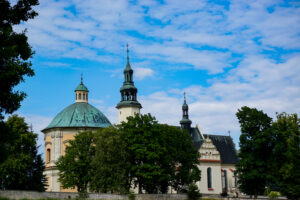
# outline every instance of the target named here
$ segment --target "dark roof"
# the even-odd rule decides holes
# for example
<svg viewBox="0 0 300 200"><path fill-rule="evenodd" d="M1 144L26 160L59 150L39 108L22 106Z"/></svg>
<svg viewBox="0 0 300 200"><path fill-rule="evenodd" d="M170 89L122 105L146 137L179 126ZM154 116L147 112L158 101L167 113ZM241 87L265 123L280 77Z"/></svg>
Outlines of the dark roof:
<svg viewBox="0 0 300 200"><path fill-rule="evenodd" d="M215 146L220 153L221 159L221 163L224 164L236 164L238 160L234 142L230 136L218 135L209 135L209 137L212 141ZM204 137L207 138L207 134L204 134Z"/></svg>
<svg viewBox="0 0 300 200"><path fill-rule="evenodd" d="M197 128L191 128L190 131L191 136L193 140L193 145L195 148L199 150L203 142L203 139L201 137L199 132Z"/></svg>
<svg viewBox="0 0 300 200"><path fill-rule="evenodd" d="M221 163L224 164L236 164L238 160L234 142L230 136L218 135L209 135L209 137L212 141L213 143L216 147L220 154L221 158ZM203 143L203 139L201 137L199 132L197 128L190 128L190 133L193 140L193 145L198 151ZM207 134L203 134L205 138L207 138ZM176 126L179 128L181 127Z"/></svg>

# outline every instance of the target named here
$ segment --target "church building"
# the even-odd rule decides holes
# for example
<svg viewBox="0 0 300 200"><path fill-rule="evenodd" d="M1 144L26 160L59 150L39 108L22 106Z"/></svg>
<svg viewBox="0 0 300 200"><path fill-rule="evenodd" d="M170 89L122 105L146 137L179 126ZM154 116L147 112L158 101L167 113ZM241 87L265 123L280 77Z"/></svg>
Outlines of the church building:
<svg viewBox="0 0 300 200"><path fill-rule="evenodd" d="M82 76L81 81L75 90L75 102L58 113L48 126L41 131L44 133L45 149L45 173L48 183L47 191L64 192L76 192L72 189L63 189L58 180L58 171L55 164L59 157L65 154L66 146L70 140L73 140L75 135L82 131L90 130L95 131L100 128L105 128L112 125L106 116L96 108L88 103L88 95L89 91L83 83ZM184 102L182 106L182 118L180 121L180 128L188 130L193 140L193 144L201 154L199 168L201 171L201 180L197 184L201 192L207 194L219 194L225 190L229 193L235 192L237 186L235 174L235 165L237 162L237 157L234 143L230 136L203 134L197 124L195 128L191 126L192 122L189 118L188 110L189 108L184 94ZM137 89L134 85L133 76L133 71L130 65L127 45L127 63L124 72L124 81L122 87L120 88L121 100L116 106L118 110L118 122L126 121L128 116L133 116L140 113L142 106L137 99Z"/></svg>

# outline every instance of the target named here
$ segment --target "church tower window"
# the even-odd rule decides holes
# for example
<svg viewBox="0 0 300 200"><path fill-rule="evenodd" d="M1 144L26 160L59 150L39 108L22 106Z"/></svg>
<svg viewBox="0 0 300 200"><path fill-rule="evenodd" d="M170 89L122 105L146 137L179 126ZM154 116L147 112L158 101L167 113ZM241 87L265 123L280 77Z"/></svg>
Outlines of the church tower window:
<svg viewBox="0 0 300 200"><path fill-rule="evenodd" d="M79 93L79 100L81 100L81 93Z"/></svg>
<svg viewBox="0 0 300 200"><path fill-rule="evenodd" d="M85 100L85 94L83 94L83 100Z"/></svg>

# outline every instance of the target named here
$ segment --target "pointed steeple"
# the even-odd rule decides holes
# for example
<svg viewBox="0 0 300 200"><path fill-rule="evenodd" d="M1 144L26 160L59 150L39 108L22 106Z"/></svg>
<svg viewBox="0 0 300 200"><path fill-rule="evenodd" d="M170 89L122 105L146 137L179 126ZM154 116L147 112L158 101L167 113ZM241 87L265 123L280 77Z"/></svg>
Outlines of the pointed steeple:
<svg viewBox="0 0 300 200"><path fill-rule="evenodd" d="M133 71L130 65L129 58L129 51L128 46L129 46L128 44L126 45L127 49L127 63L123 73L124 73L124 84L122 85L130 85L134 86L133 79Z"/></svg>
<svg viewBox="0 0 300 200"><path fill-rule="evenodd" d="M127 63L125 68L123 72L124 74L124 80L123 85L120 89L121 96L121 100L116 106L118 109L122 107L129 107L129 106L133 107L137 107L141 108L142 107L140 103L137 100L137 89L134 85L133 78L133 71L130 65L129 58L129 53L128 44L126 45L127 59Z"/></svg>
<svg viewBox="0 0 300 200"><path fill-rule="evenodd" d="M127 47L129 47L128 43L126 44L127 50L126 49L127 55L127 61L126 68L130 68L131 69L130 63L129 60L129 48Z"/></svg>
<svg viewBox="0 0 300 200"><path fill-rule="evenodd" d="M184 102L182 106L182 111L183 113L181 122L180 120L181 128L183 129L190 129L191 127L192 122L189 118L188 111L188 106L186 102L186 94L184 91Z"/></svg>

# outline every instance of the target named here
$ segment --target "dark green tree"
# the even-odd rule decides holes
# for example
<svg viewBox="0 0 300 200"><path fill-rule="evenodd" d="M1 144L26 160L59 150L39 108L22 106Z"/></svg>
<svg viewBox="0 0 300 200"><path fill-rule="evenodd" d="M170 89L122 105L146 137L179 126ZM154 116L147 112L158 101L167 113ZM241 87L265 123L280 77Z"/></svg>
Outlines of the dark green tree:
<svg viewBox="0 0 300 200"><path fill-rule="evenodd" d="M200 180L200 172L197 167L199 155L196 149L192 145L191 137L178 128L166 125L157 124L159 123L150 114L146 115L137 115L134 117L127 117L128 122L124 122L119 126L123 139L126 143L130 164L129 175L135 186L139 186L139 193L141 193L143 188L148 193L166 193L169 186L175 186L177 189L194 181Z"/></svg>
<svg viewBox="0 0 300 200"><path fill-rule="evenodd" d="M93 174L91 184L91 190L104 193L110 192L113 193L128 193L130 188L128 177L129 162L128 159L129 156L126 150L126 144L121 137L121 132L117 128L113 127L108 127L110 128L100 129L96 132L95 137L96 150L95 157L92 162L93 166Z"/></svg>
<svg viewBox="0 0 300 200"><path fill-rule="evenodd" d="M1 90L0 97L0 118L3 119L3 112L10 114L16 110L20 107L20 103L26 96L24 92L13 90L15 86L24 81L24 76L33 76L34 73L31 67L31 62L27 60L34 54L30 46L27 41L27 37L24 30L22 33L17 33L13 31L13 26L21 23L30 19L34 18L37 14L31 7L38 5L38 0L18 0L16 4L12 6L11 1L5 0L1 0L0 3L0 86Z"/></svg>
<svg viewBox="0 0 300 200"><path fill-rule="evenodd" d="M201 177L201 174L199 169L198 168L199 161L200 157L198 150L191 145L192 143L192 138L191 138L189 133L185 130L184 131L180 130L180 131L173 135L174 136L171 136L176 138L174 142L174 147L177 147L177 150L176 150L174 155L177 159L177 169L175 173L175 178L172 182L172 186L178 191L184 192L185 193L188 188L189 185L198 181L200 181Z"/></svg>
<svg viewBox="0 0 300 200"><path fill-rule="evenodd" d="M238 110L236 115L240 124L241 130L240 143L239 141L240 150L238 155L240 160L237 165L238 178L238 182L240 190L245 193L251 195L256 196L263 193L268 182L272 181L272 174L270 173L272 170L272 134L271 127L272 119L266 114L254 108L250 108L245 106Z"/></svg>
<svg viewBox="0 0 300 200"><path fill-rule="evenodd" d="M0 189L30 190L43 191L45 190L45 176L43 175L44 165L43 161L40 154L38 154L36 142L37 138L37 134L30 131L28 125L25 123L24 118L18 117L17 115L13 115L4 123L6 132L5 134L9 135L9 141L5 144L7 151L8 156L0 162Z"/></svg>
<svg viewBox="0 0 300 200"><path fill-rule="evenodd" d="M13 26L33 18L38 14L31 7L38 5L38 0L18 0L15 5L11 5L11 1L7 0L0 0L0 86L1 90L0 95L0 163L4 161L9 154L8 149L7 149L10 138L6 133L6 128L3 121L4 117L4 113L10 114L17 110L20 106L20 102L25 98L26 94L14 89L15 86L24 81L24 76L33 76L34 73L31 67L31 63L29 60L33 54L33 52L27 41L27 37L24 30L22 33L14 33Z"/></svg>
<svg viewBox="0 0 300 200"><path fill-rule="evenodd" d="M66 148L66 152L64 156L60 157L56 164L59 171L59 180L63 187L64 188L77 188L80 197L87 197L87 192L88 184L91 182L93 174L92 173L92 162L95 155L94 134L90 131L85 131L87 132L82 132L75 136L75 139L69 142L69 144Z"/></svg>
<svg viewBox="0 0 300 200"><path fill-rule="evenodd" d="M300 199L300 136L300 120L296 114L290 114L282 113L277 115L277 120L273 124L273 135L275 139L274 142L274 148L273 157L275 165L273 173L279 183L280 191L283 195L287 196L288 199Z"/></svg>

